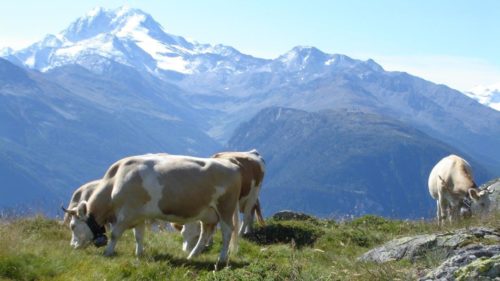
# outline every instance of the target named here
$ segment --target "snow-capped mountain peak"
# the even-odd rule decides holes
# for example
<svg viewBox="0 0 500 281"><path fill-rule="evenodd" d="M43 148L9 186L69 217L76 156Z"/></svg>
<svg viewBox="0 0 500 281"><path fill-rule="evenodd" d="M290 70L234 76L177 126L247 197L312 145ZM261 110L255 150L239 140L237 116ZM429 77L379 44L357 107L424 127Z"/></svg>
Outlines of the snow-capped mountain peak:
<svg viewBox="0 0 500 281"><path fill-rule="evenodd" d="M90 38L104 32L109 32L114 28L110 24L113 19L113 14L106 12L102 7L97 7L90 11L84 16L71 23L69 27L61 32L60 34L65 38L72 42L76 42Z"/></svg>
<svg viewBox="0 0 500 281"><path fill-rule="evenodd" d="M496 84L485 86L480 85L475 87L469 91L464 93L468 96L487 106L488 106L500 112L500 83L496 83Z"/></svg>
<svg viewBox="0 0 500 281"><path fill-rule="evenodd" d="M305 46L296 46L291 50L278 58L277 61L283 65L288 71L305 71L320 72L321 69L328 69L341 68L345 69L360 66L364 67L368 71L383 71L383 68L374 61L370 59L366 61L362 61L350 58L349 56L338 54L331 54L325 53L315 47Z"/></svg>
<svg viewBox="0 0 500 281"><path fill-rule="evenodd" d="M138 9L134 9L127 6L124 6L110 11L98 6L70 24L66 29L55 35L50 34L40 41L25 49L15 52L2 51L2 56L11 58L22 63L27 67L45 71L64 65L73 64L79 64L91 70L98 71L103 68L100 64L113 61L134 67L140 70L159 75L163 71L171 71L188 74L194 71L190 65L191 57L196 54L195 45L181 37L166 33L161 25L148 14Z"/></svg>
<svg viewBox="0 0 500 281"><path fill-rule="evenodd" d="M6 48L1 48L0 51L0 57L5 57L11 55L14 51L13 49L9 47L4 47Z"/></svg>
<svg viewBox="0 0 500 281"><path fill-rule="evenodd" d="M282 62L283 64L291 66L294 65L301 65L309 63L313 61L321 60L325 59L327 55L318 49L314 47L308 46L297 46L293 48L293 49L279 57L278 60Z"/></svg>
<svg viewBox="0 0 500 281"><path fill-rule="evenodd" d="M42 40L20 51L3 51L2 57L41 71L46 71L66 65L76 64L95 72L100 73L107 69L109 64L114 62L130 66L141 72L149 73L161 78L180 78L179 74L188 75L205 72L211 72L222 77L228 74L250 71L272 71L297 72L305 82L308 75L317 76L338 68L349 68L361 65L368 65L367 71L375 70L377 65L372 61L364 62L352 59L346 56L327 54L314 47L298 46L274 60L259 59L242 53L232 47L220 44L214 45L202 44L165 32L164 28L149 15L141 10L124 6L113 10L96 7L70 24L66 29L55 35L49 34Z"/></svg>

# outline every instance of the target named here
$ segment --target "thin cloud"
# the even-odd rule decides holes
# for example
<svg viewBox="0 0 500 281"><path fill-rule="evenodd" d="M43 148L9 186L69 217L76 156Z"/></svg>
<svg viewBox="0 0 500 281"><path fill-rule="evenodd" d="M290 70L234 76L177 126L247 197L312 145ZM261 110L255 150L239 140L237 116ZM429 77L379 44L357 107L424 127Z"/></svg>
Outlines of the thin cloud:
<svg viewBox="0 0 500 281"><path fill-rule="evenodd" d="M368 56L376 61L384 67L384 69L391 71L403 71L420 77L433 82L443 84L461 91L468 91L479 85L491 85L500 82L500 67L497 66L485 60L476 58L442 55L388 56L383 55Z"/></svg>

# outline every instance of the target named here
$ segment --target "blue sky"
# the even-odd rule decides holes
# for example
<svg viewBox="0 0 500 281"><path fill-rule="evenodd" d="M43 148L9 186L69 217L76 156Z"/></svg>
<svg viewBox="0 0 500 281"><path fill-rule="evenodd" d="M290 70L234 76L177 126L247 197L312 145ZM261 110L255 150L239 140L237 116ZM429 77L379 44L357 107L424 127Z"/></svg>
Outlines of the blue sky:
<svg viewBox="0 0 500 281"><path fill-rule="evenodd" d="M188 0L180 1L115 1L64 1L60 0L44 1L13 0L0 2L0 47L10 46L18 48L41 39L47 33L57 33L65 28L74 20L96 6L113 9L125 4L149 13L170 33L183 36L204 43L220 43L232 46L245 53L259 57L274 58L298 45L314 46L327 53L339 53L360 59L372 58L388 70L402 70L435 82L449 85L460 90L467 90L477 85L487 85L500 82L500 1L427 0L413 1L405 0L297 1L273 0L231 1L227 0L195 1Z"/></svg>

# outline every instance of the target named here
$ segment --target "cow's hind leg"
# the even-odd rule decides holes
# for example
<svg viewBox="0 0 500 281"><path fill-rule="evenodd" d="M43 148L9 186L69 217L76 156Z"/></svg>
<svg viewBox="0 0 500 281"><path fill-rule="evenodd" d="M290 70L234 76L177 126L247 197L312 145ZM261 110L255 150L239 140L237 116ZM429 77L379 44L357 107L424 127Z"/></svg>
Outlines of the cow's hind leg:
<svg viewBox="0 0 500 281"><path fill-rule="evenodd" d="M242 205L243 209L243 221L240 227L239 232L238 234L241 236L250 232L251 232L253 224L254 218L254 207L256 203L256 199L255 194L251 194L248 199L244 201Z"/></svg>
<svg viewBox="0 0 500 281"><path fill-rule="evenodd" d="M143 241L145 229L145 224L143 223L139 223L141 224L136 225L133 231L134 231L134 234L136 242L136 246L135 253L137 257L142 256L142 255L144 251Z"/></svg>

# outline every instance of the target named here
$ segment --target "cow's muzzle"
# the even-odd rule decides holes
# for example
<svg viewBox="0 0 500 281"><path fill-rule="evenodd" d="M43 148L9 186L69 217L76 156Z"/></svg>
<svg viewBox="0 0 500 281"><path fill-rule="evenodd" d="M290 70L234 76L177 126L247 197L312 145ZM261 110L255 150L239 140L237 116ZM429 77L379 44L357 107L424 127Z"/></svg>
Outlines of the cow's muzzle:
<svg viewBox="0 0 500 281"><path fill-rule="evenodd" d="M97 236L93 241L94 246L98 247L102 247L106 245L107 245L108 240L106 235L104 234L100 234L102 235Z"/></svg>

